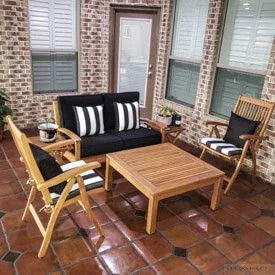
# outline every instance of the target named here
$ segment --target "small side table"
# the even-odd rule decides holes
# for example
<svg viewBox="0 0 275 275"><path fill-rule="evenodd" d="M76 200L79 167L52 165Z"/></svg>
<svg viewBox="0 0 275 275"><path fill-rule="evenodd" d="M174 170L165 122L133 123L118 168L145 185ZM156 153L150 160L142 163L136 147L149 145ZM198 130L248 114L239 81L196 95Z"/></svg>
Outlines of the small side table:
<svg viewBox="0 0 275 275"><path fill-rule="evenodd" d="M55 140L55 141L47 143L40 140L40 136L38 135L39 136L35 136L29 137L29 140L34 144L40 147L41 148L45 147L58 142L61 141L65 140L65 138L59 135L58 134Z"/></svg>
<svg viewBox="0 0 275 275"><path fill-rule="evenodd" d="M147 124L150 127L161 132L162 136L162 143L167 141L170 143L175 144L178 139L180 135L185 129L186 128L181 125L179 126L170 125L172 126L167 126L161 122L160 122L156 120L152 120L151 122Z"/></svg>
<svg viewBox="0 0 275 275"><path fill-rule="evenodd" d="M185 129L182 125L178 126L167 126L165 129L165 137L167 141L173 144L175 144L178 139L180 135Z"/></svg>
<svg viewBox="0 0 275 275"><path fill-rule="evenodd" d="M51 147L55 147L55 144L59 142L61 143L63 140L63 144L61 144L59 145L57 150L56 150L53 148L53 150L51 150L51 154L56 160L59 164L62 164L63 162L63 157L67 152L73 148L74 141L70 139L66 139L62 136L58 134L55 140L55 141L47 143L40 140L40 136L35 136L29 137L29 140L34 144L43 149L45 147Z"/></svg>

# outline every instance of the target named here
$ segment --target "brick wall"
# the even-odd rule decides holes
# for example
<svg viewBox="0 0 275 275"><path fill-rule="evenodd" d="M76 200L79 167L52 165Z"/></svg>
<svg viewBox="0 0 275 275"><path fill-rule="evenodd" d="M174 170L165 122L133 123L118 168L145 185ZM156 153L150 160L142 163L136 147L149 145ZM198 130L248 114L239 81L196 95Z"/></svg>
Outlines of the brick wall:
<svg viewBox="0 0 275 275"><path fill-rule="evenodd" d="M271 120L268 127L266 131L266 135L268 136L268 140L265 140L260 147L258 154L258 168L259 166L261 176L271 182L275 184L275 113L273 113ZM263 90L263 94L262 95L263 99L270 101L275 102L275 40L274 38L271 53L269 61L267 73L265 79Z"/></svg>
<svg viewBox="0 0 275 275"><path fill-rule="evenodd" d="M79 74L79 93L99 93L108 91L109 61L110 13L110 4L120 5L157 7L161 8L160 19L160 32L158 44L156 78L154 92L153 111L154 117L161 106L165 104L173 107L182 114L184 123L187 129L183 136L185 141L197 146L201 136L206 135L207 131L204 122L209 119L213 119L208 113L218 55L218 46L221 33L221 25L224 12L224 0L209 0L209 9L202 62L197 92L195 108L189 108L165 99L166 76L170 43L170 30L174 1L162 0L80 0L80 48L79 57L80 61ZM5 88L11 98L10 104L13 110L16 123L23 128L29 128L37 125L38 120L45 116L45 114L52 111L52 100L56 98L56 94L48 95L33 95L32 88L31 61L28 22L28 0L1 0L0 5L0 86ZM275 182L275 160L271 158L274 153L274 144L275 136L274 132L275 122L274 115L268 130L269 140L264 142L259 151L259 158L258 167L261 176L267 180ZM272 52L263 91L263 98L275 101L275 41Z"/></svg>

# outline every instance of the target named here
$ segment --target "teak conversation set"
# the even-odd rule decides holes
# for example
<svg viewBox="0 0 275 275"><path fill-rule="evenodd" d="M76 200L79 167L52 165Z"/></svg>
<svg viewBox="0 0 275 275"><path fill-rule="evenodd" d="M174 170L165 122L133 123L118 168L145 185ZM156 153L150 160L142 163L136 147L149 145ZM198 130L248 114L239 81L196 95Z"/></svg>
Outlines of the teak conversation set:
<svg viewBox="0 0 275 275"><path fill-rule="evenodd" d="M157 215L158 202L163 199L206 186L214 185L210 207L213 211L218 207L221 197L223 180L228 182L225 193L229 191L239 172L245 158L251 158L253 166L253 180L256 176L256 152L262 142L265 138L264 133L267 127L274 108L274 104L263 100L240 96L235 106L234 113L246 119L259 122L255 133L243 134L239 138L244 141L244 145L239 154L228 155L214 149L213 143L204 142L201 143L202 151L200 159L182 150L170 143L165 143L165 139L171 142L175 141L183 130L183 127L176 129L167 127L155 121L143 120L149 129L160 132L160 137L156 137L156 133L141 129L139 134L144 132L151 144L141 145L135 140L125 141L125 145L131 141L133 145L129 148L111 151L104 154L81 157L81 138L69 129L62 128L62 119L60 115L60 106L54 101L55 121L59 124L57 141L49 145L39 141L38 137L29 138L16 127L11 117L7 117L8 126L20 155L20 159L24 162L29 176L28 183L32 186L22 220L24 220L30 211L43 237L43 241L37 257L43 257L47 250L56 220L62 208L74 203L79 203L86 212L88 217L95 225L100 234L104 237L104 233L93 212L90 205L87 191L96 188L103 187L103 179L93 169L99 168L104 161L106 163L105 178L105 191L111 191L113 170L118 172L148 198L148 205L146 231L149 235L155 231ZM48 179L42 176L43 172L34 153L32 143L48 153L61 165L62 173ZM237 166L232 176L228 177L221 171L202 160L207 151L217 155L229 161L237 160ZM37 192L41 192L45 204L44 209L50 216L47 227L44 227L34 206L33 202ZM218 144L223 141L217 128L229 125L221 122L207 121L207 125L212 126L209 136L211 142L215 141L213 134L217 139ZM52 188L66 182L59 194L53 193ZM175 140L169 136L171 133L176 135ZM62 166L64 158L68 164ZM41 151L40 158L45 157ZM87 181L87 175L91 176ZM228 145L229 151L232 146Z"/></svg>

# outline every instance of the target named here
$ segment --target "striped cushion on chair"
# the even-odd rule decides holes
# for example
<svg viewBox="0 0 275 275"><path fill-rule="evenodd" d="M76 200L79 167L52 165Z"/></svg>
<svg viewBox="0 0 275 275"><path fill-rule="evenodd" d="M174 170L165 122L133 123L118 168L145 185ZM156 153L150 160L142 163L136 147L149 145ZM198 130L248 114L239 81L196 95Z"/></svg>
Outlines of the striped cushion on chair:
<svg viewBox="0 0 275 275"><path fill-rule="evenodd" d="M83 178L85 187L87 192L88 191L103 186L103 178L97 174L94 170L90 170L80 174ZM63 171L63 172L74 168L82 166L86 164L86 162L82 160L79 161L71 162L67 164L60 166ZM78 183L74 183L66 199L67 200L72 198L80 194ZM54 203L56 203L61 194L59 194L52 192L50 194L52 198Z"/></svg>
<svg viewBox="0 0 275 275"><path fill-rule="evenodd" d="M213 149L225 155L232 156L236 155L240 155L242 152L243 148L240 148L230 143L226 143L223 139L219 138L206 137L201 139L201 143L206 145L212 149Z"/></svg>
<svg viewBox="0 0 275 275"><path fill-rule="evenodd" d="M119 132L120 131L135 129L139 129L139 106L138 102L126 103L122 103L114 102L115 118L115 131Z"/></svg>
<svg viewBox="0 0 275 275"><path fill-rule="evenodd" d="M85 106L87 107L74 106L72 107L75 115L77 129L77 133L80 137L85 136L87 136L99 134L103 134L104 132L103 111L103 106L99 105L100 106Z"/></svg>

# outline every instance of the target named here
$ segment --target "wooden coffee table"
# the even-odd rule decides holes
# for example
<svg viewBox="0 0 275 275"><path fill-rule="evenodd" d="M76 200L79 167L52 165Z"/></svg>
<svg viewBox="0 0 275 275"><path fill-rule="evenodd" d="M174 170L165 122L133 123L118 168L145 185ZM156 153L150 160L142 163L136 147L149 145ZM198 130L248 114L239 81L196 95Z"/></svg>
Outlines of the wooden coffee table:
<svg viewBox="0 0 275 275"><path fill-rule="evenodd" d="M158 203L160 200L202 187L214 184L214 187L210 206L212 210L215 210L220 202L224 173L218 169L192 155L169 143L165 143L156 145L133 149L112 153L106 154L106 163L105 190L111 190L113 168L117 171L149 199L146 230L148 234L155 232Z"/></svg>

